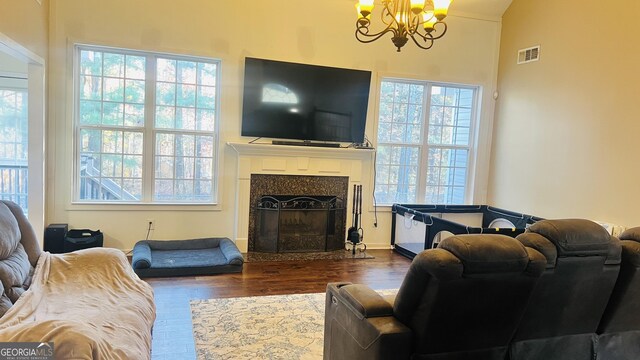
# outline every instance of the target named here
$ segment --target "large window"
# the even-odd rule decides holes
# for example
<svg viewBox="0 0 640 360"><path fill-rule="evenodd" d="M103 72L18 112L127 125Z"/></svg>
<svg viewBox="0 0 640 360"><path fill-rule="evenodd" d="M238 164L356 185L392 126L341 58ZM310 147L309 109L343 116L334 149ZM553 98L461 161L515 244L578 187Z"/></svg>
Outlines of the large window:
<svg viewBox="0 0 640 360"><path fill-rule="evenodd" d="M219 62L214 60L125 50L77 46L77 84L76 99L77 109L76 134L77 138L76 199L82 202L187 203L216 203L216 171L218 87Z"/></svg>
<svg viewBox="0 0 640 360"><path fill-rule="evenodd" d="M20 205L26 214L28 211L28 151L28 128L27 105L27 91L22 89L0 88L0 134L0 199L13 201Z"/></svg>
<svg viewBox="0 0 640 360"><path fill-rule="evenodd" d="M453 204L464 204L467 199L471 152L473 148L472 134L477 88L463 86L391 79L386 79L381 82L378 127L375 194L378 204L408 203Z"/></svg>

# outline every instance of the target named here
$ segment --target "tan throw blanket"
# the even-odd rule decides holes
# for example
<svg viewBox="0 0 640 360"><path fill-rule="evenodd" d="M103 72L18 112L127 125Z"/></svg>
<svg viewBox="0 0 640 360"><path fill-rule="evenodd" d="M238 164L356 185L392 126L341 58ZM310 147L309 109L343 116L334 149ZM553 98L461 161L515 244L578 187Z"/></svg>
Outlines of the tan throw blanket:
<svg viewBox="0 0 640 360"><path fill-rule="evenodd" d="M155 319L155 308L152 288L136 276L123 253L119 250L103 248L93 248L67 254L53 255L45 252L39 258L30 287L0 320L0 342L54 342L55 359L150 359L151 329Z"/></svg>

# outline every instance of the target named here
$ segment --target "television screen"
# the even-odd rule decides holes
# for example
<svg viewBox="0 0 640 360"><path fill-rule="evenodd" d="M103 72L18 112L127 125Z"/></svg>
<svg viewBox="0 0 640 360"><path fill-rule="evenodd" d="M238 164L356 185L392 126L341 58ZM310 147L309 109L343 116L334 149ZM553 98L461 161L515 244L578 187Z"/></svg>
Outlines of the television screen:
<svg viewBox="0 0 640 360"><path fill-rule="evenodd" d="M363 143L371 77L371 71L353 70L250 58L246 58L245 65L242 124L242 136L339 142Z"/></svg>

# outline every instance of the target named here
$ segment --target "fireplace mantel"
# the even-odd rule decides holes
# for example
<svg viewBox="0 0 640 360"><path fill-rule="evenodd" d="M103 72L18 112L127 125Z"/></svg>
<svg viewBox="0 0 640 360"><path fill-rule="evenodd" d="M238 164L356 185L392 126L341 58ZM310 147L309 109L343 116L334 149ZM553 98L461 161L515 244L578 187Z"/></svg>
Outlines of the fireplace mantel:
<svg viewBox="0 0 640 360"><path fill-rule="evenodd" d="M250 144L246 143L229 142L226 144L231 147L240 155L269 156L290 156L297 157L301 156L306 157L331 158L350 159L362 159L370 157L375 152L373 148L360 149L352 148L343 148L304 146L276 145L260 143Z"/></svg>
<svg viewBox="0 0 640 360"><path fill-rule="evenodd" d="M353 184L361 184L363 176L373 175L368 173L363 174L363 167L363 163L372 162L375 151L371 149L339 148L332 148L305 146L298 146L276 145L255 143L251 144L232 142L227 143L238 155L237 159L236 196L235 241L240 250L245 253L248 249L248 239L250 200L250 182L252 174L302 175L309 176L345 176L349 178L349 190Z"/></svg>

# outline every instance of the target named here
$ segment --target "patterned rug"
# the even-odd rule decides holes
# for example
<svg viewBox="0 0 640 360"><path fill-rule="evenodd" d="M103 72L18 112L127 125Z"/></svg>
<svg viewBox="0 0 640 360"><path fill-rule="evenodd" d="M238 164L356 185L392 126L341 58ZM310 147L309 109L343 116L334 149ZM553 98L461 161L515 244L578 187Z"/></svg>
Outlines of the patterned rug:
<svg viewBox="0 0 640 360"><path fill-rule="evenodd" d="M335 250L337 251L321 252L311 252L289 253L272 253L252 252L244 253L242 254L246 262L259 262L282 261L297 261L302 260L306 261L313 260L331 260L354 259L373 259L375 257L359 250L353 255L351 251L343 250Z"/></svg>
<svg viewBox="0 0 640 360"><path fill-rule="evenodd" d="M303 294L201 300L191 300L191 307L194 338L197 359L284 359L288 360L307 359L322 359L323 351L324 310L325 293ZM383 294L392 294L398 290L378 291Z"/></svg>

